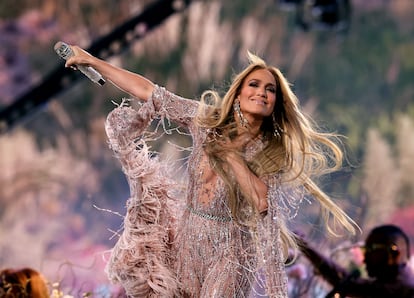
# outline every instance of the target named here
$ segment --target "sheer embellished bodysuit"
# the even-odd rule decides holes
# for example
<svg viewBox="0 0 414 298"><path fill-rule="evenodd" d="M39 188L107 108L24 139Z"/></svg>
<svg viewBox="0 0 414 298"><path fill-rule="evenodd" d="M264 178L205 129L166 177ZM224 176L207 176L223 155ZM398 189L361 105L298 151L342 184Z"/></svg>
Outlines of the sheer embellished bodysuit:
<svg viewBox="0 0 414 298"><path fill-rule="evenodd" d="M121 138L137 138L136 132L146 128L130 119L119 119L123 117L141 117L146 119L165 118L172 121L185 128L190 132L193 140L193 147L188 162L188 182L185 201L185 209L178 221L171 249L176 256L169 265L176 278L182 297L254 297L258 287L263 287L267 297L287 297L287 283L284 269L279 228L280 212L277 201L278 187L277 177L262 177L268 185L269 212L257 226L258 236L254 237L249 228L238 223L232 219L225 185L222 179L212 170L203 149L203 143L207 135L206 130L196 127L194 120L199 102L179 97L156 85L152 96L138 111L133 112L131 108L120 107L114 110L108 118L109 138L113 148L120 137L116 131L121 125L125 131L131 132L130 135L123 133ZM252 146L246 150L246 158L252 157L259 146ZM130 157L122 157L118 153L118 157L124 165ZM136 127L125 129L131 123L135 123ZM129 109L127 114L122 109Z"/></svg>

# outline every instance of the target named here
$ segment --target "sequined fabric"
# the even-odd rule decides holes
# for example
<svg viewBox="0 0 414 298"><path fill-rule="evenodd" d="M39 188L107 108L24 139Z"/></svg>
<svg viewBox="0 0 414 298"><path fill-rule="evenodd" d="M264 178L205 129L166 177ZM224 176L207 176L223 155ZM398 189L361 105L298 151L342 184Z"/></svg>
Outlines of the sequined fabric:
<svg viewBox="0 0 414 298"><path fill-rule="evenodd" d="M225 185L221 178L211 170L202 146L207 134L206 130L197 128L193 120L197 112L199 102L180 97L157 85L150 99L137 110L124 106L120 106L110 113L107 119L106 128L110 144L121 164L130 184L131 194L123 232L113 251L107 267L108 276L114 281L122 283L131 297L266 297L287 298L287 281L284 269L279 228L282 222L281 211L278 200L281 191L278 176L261 177L268 185L268 195L269 207L267 215L258 221L255 229L236 223L231 217ZM171 121L187 129L193 138L193 148L187 164L188 180L185 197L175 198L171 189L177 186L162 161L154 159L148 151L144 140L140 138L151 121L156 118ZM246 148L246 158L252 158L256 150L260 150L261 144L253 144ZM141 239L144 235L154 237L151 244ZM148 216L147 220L142 220L143 215Z"/></svg>

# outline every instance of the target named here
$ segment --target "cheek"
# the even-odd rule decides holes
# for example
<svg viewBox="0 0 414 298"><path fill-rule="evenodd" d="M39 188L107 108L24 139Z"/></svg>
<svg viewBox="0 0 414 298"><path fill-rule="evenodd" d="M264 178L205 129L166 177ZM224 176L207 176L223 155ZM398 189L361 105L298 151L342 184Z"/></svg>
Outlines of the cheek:
<svg viewBox="0 0 414 298"><path fill-rule="evenodd" d="M274 95L273 96L271 99L272 100L269 100L271 110L273 111L275 108L276 103L276 99Z"/></svg>
<svg viewBox="0 0 414 298"><path fill-rule="evenodd" d="M244 92L240 93L239 97L240 107L242 110L249 104L249 100L250 94L247 93L247 92Z"/></svg>
<svg viewBox="0 0 414 298"><path fill-rule="evenodd" d="M376 252L378 253L373 253L369 255L366 255L364 261L367 264L382 264L387 263L388 259L388 257L387 253L386 253Z"/></svg>
<svg viewBox="0 0 414 298"><path fill-rule="evenodd" d="M248 99L248 98L254 94L250 88L243 88L240 93L239 96L241 101L244 100Z"/></svg>

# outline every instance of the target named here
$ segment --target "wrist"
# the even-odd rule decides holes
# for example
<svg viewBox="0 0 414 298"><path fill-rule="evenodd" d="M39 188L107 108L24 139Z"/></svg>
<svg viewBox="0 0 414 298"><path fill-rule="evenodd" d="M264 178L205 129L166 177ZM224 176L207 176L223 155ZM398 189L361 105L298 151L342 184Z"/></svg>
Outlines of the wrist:
<svg viewBox="0 0 414 298"><path fill-rule="evenodd" d="M233 151L229 151L225 153L225 159L228 163L232 164L233 163L240 163L242 162L242 158L241 157L237 152Z"/></svg>

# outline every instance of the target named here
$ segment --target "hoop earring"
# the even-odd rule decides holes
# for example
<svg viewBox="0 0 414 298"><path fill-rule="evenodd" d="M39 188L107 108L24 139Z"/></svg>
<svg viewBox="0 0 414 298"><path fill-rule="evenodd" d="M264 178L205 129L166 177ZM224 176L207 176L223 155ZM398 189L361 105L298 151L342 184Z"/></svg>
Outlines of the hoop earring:
<svg viewBox="0 0 414 298"><path fill-rule="evenodd" d="M242 126L245 127L247 127L248 123L248 121L244 116L240 108L240 103L239 99L235 99L233 106L234 110L236 113Z"/></svg>
<svg viewBox="0 0 414 298"><path fill-rule="evenodd" d="M275 114L273 112L272 116L273 128L273 135L278 138L281 138L281 136L284 132L282 128L280 126L276 120Z"/></svg>

